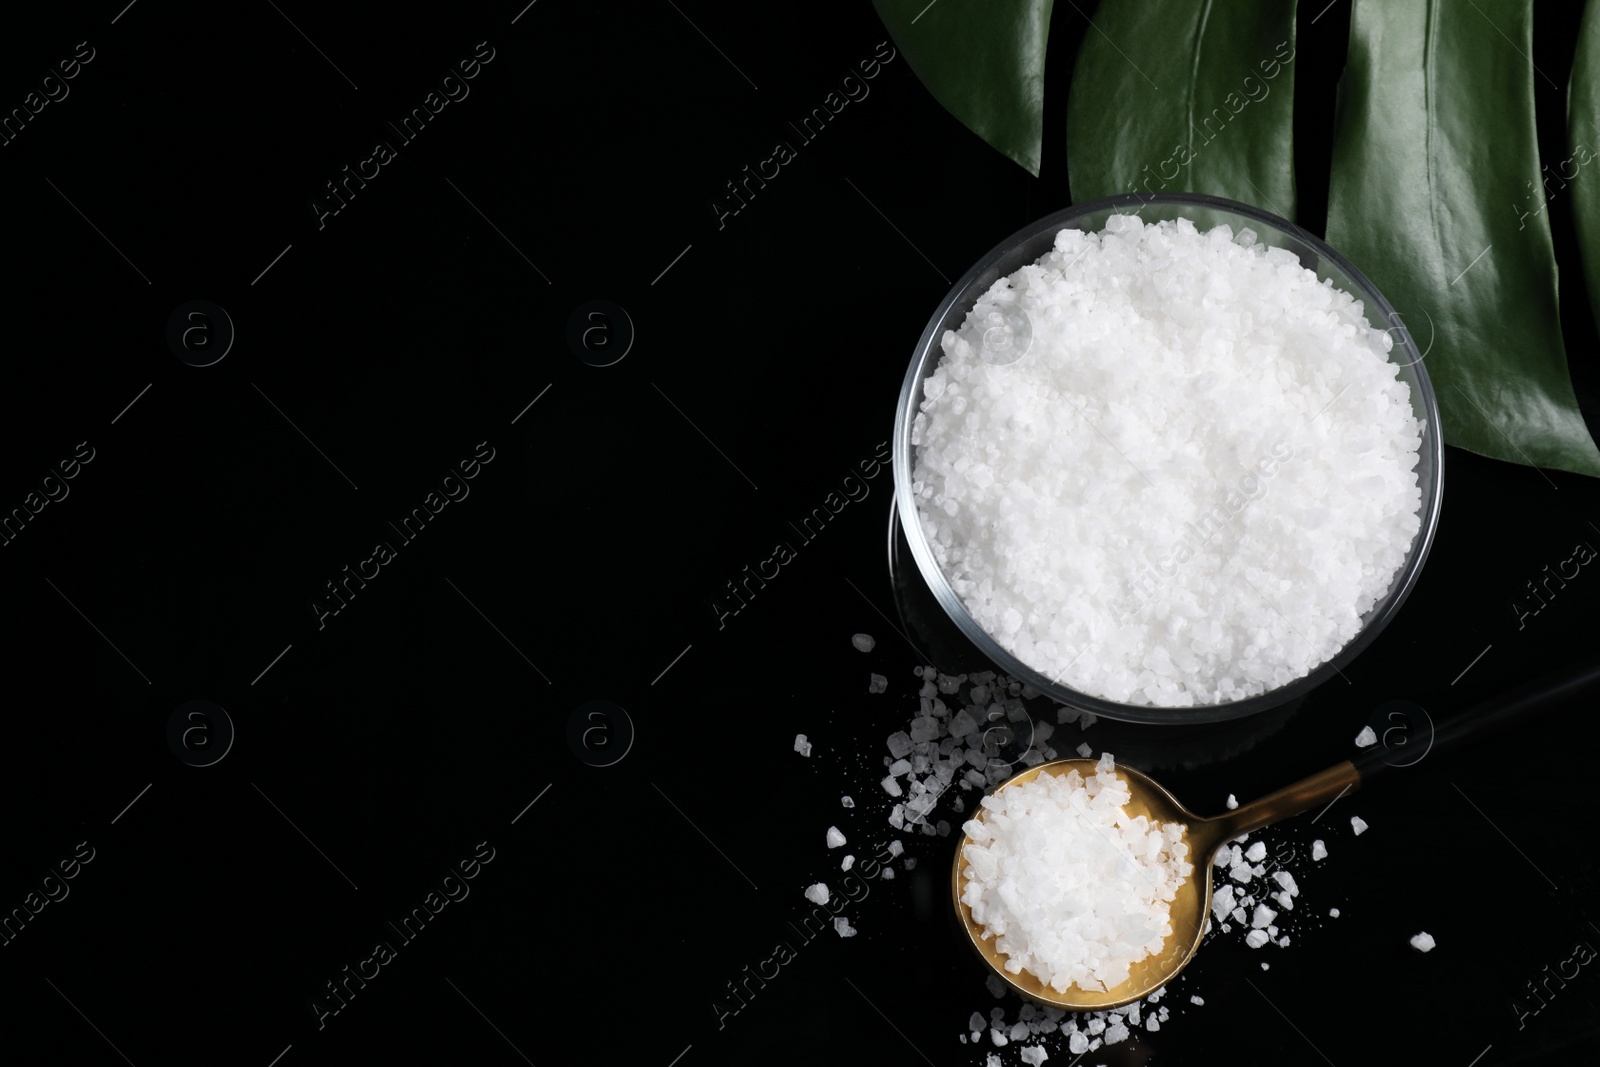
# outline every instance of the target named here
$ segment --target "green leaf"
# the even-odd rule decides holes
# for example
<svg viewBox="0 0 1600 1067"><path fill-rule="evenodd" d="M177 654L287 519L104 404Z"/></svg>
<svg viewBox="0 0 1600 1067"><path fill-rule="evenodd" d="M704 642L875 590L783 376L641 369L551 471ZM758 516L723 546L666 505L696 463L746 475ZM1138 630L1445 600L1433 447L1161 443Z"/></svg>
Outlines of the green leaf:
<svg viewBox="0 0 1600 1067"><path fill-rule="evenodd" d="M1354 0L1347 66L1339 86L1326 239L1365 272L1393 304L1424 356L1438 398L1445 442L1501 460L1600 475L1600 456L1578 409L1567 367L1559 324L1555 259L1543 203L1534 116L1532 49L1533 0L1481 0L1445 11L1441 0Z"/></svg>
<svg viewBox="0 0 1600 1067"><path fill-rule="evenodd" d="M874 0L874 6L894 41L926 88L950 113L994 147L1036 176L1039 172L1043 121L1043 77L1052 0L901 0Z"/></svg>
<svg viewBox="0 0 1600 1067"><path fill-rule="evenodd" d="M1159 2L1148 0L1102 0L1079 52L1068 99L1067 132L1069 182L1075 202L1126 192L1187 191L1222 196L1258 205L1292 220L1297 206L1292 157L1295 3L1291 0L1243 0Z"/></svg>
<svg viewBox="0 0 1600 1067"><path fill-rule="evenodd" d="M1568 91L1568 159L1549 168L1554 185L1547 185L1547 196L1559 194L1570 183L1575 224L1593 313L1600 319L1600 177L1585 168L1600 158L1600 87L1600 4L1591 1L1585 6Z"/></svg>

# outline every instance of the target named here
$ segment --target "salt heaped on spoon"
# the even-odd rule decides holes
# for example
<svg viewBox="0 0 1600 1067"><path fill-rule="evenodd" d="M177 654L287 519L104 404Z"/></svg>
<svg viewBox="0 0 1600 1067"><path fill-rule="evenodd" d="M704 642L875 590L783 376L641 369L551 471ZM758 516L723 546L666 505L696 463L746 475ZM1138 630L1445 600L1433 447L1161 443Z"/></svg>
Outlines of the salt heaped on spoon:
<svg viewBox="0 0 1600 1067"><path fill-rule="evenodd" d="M1172 931L1168 906L1192 871L1181 823L1155 823L1144 816L1130 817L1124 808L1131 796L1126 783L1115 775L1113 757L1106 752L1088 778L1071 769L1065 775L1043 774L982 798L983 817L968 820L963 828L972 841L964 850L967 880L961 899L1007 959L1006 969L1014 974L1027 970L1059 993L1074 985L1086 989L1106 990L1128 979L1130 966L1162 950Z"/></svg>
<svg viewBox="0 0 1600 1067"><path fill-rule="evenodd" d="M913 768L898 777L905 787L898 798L856 788L859 803L845 803L845 817L887 818L892 829L911 833L908 849L880 852L879 866L896 863L909 875L918 860L913 853L921 836L937 836L950 825L935 815L934 806L947 804L966 814L972 791L996 785L1026 767L1070 752L1096 718L1047 701L1040 693L1005 675L992 671L969 675L943 675L931 667L917 667L919 708L911 719L932 718L936 727L930 740L913 742L908 728L894 731L880 752L882 769L906 759ZM1018 1054L1031 1064L1036 1053L1076 1056L1133 1038L1138 1031L1158 1029L1170 1019L1167 1004L1161 1002L1170 985L1137 1002L1104 1011L1072 1013L1010 997L1006 986L992 973L986 981L991 994L1006 1006L994 1006L980 1028L962 1028L959 1040L968 1047L981 1041L986 1050L970 1049L981 1065L988 1055L1009 1065ZM1289 896L1297 893L1275 875L1286 872L1284 865L1304 856L1303 846L1276 849L1258 863L1245 859L1242 841L1220 851L1214 861L1221 868L1212 921L1216 937L1244 938L1263 882ZM1024 752L1009 763L988 753L985 729L997 713L1032 741ZM1325 923L1325 911L1311 916L1280 911L1278 921ZM1287 946L1276 925L1264 930L1263 948ZM865 823L850 830L857 847L873 848ZM850 768L856 786L872 781L884 771ZM836 935L847 939L858 932L847 917L834 920ZM829 870L847 872L856 867L853 854ZM1320 840L1312 844L1312 859L1320 860L1329 852ZM1204 998L1192 995L1178 1013L1205 1004ZM829 821L838 818L839 809L830 807ZM1224 894L1229 907L1215 911ZM1096 1061L1089 1057L1079 1067L1093 1067ZM819 840L819 858L828 851ZM1228 808L1238 805L1230 795Z"/></svg>

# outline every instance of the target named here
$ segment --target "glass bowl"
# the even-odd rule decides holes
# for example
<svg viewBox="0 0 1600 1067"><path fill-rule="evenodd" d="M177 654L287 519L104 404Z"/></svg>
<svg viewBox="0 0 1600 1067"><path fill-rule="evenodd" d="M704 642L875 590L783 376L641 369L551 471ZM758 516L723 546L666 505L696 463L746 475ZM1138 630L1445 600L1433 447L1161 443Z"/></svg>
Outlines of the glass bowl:
<svg viewBox="0 0 1600 1067"><path fill-rule="evenodd" d="M1249 716L1302 696L1335 674L1374 641L1397 612L1417 580L1436 532L1442 498L1443 449L1436 398L1415 343L1388 301L1350 262L1315 236L1280 217L1244 203L1201 194L1172 193L1149 196L1132 192L1073 206L1036 221L995 246L958 280L934 311L917 344L901 390L893 438L895 497L907 540L923 580L956 626L996 667L1070 707L1121 721L1160 724L1216 722ZM1390 587L1363 618L1360 630L1338 653L1306 675L1282 686L1239 701L1176 707L1123 703L1087 694L1055 682L1008 651L976 622L936 562L923 530L912 489L912 424L924 401L923 385L944 355L939 341L947 330L957 329L980 297L996 281L1052 251L1055 233L1068 227L1098 233L1113 214L1137 214L1147 223L1188 217L1202 232L1221 224L1254 230L1259 244L1293 251L1304 266L1362 302L1369 325L1396 337L1389 356L1409 386L1415 414L1421 425L1422 439L1416 471L1421 492L1420 527Z"/></svg>

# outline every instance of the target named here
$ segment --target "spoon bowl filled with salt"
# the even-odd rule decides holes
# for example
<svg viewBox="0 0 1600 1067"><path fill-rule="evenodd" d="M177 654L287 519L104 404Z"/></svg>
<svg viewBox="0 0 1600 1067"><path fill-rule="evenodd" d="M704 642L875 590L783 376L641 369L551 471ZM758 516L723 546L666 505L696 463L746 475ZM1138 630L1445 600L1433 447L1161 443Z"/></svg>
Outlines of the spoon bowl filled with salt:
<svg viewBox="0 0 1600 1067"><path fill-rule="evenodd" d="M1236 838L1330 803L1405 762L1391 762L1386 748L1377 747L1212 818L1195 815L1154 779L1115 762L1114 757L1057 759L1028 768L992 789L962 828L952 868L952 901L968 941L987 965L1013 990L1031 1000L1076 1012L1114 1008L1148 996L1178 976L1200 947L1214 905L1213 858ZM1432 734L1426 755L1445 750L1534 713L1563 705L1600 684L1600 661L1589 661L1472 707Z"/></svg>

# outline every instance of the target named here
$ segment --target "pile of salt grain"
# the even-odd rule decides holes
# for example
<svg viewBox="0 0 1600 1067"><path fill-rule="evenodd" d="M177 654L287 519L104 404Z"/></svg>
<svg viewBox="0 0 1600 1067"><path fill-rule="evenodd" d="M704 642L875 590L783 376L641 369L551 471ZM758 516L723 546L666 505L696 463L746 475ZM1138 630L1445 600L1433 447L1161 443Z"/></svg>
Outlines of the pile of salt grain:
<svg viewBox="0 0 1600 1067"><path fill-rule="evenodd" d="M1014 975L1026 970L1060 994L1071 987L1101 992L1128 979L1132 965L1161 952L1173 931L1168 906L1192 872L1182 824L1153 822L1143 815L1130 818L1124 808L1131 798L1127 784L1115 775L1113 756L1105 752L1087 779L1074 769L1063 775L1046 774L982 798L983 814L962 826L971 841L962 852L968 866L961 898L983 932L1007 958L1004 968Z"/></svg>
<svg viewBox="0 0 1600 1067"><path fill-rule="evenodd" d="M993 283L957 331L948 331L912 427L913 485L922 527L937 562L976 621L1020 660L1080 691L1127 703L1178 706L1243 699L1302 677L1344 647L1397 573L1420 525L1416 468L1422 429L1411 408L1409 387L1386 357L1394 339L1368 325L1360 302L1301 266L1293 252L1259 246L1252 230L1200 232L1188 219L1145 225L1135 216L1113 216L1100 234L1063 229L1045 258ZM1002 366L983 361L983 337L995 314L1014 319L1031 319L1033 344L1022 360Z"/></svg>

